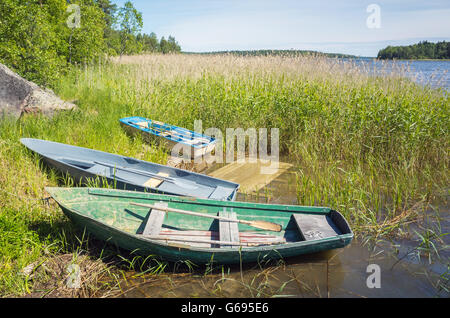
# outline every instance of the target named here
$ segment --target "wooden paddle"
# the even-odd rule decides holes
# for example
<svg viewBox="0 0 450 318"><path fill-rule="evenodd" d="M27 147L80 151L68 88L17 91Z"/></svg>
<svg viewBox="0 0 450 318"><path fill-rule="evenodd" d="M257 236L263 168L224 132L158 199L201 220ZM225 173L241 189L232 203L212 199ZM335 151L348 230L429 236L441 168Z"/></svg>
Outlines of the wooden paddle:
<svg viewBox="0 0 450 318"><path fill-rule="evenodd" d="M203 213L199 213L183 210L165 207L158 207L153 205L136 203L131 202L131 205L133 205L155 209L170 212L174 212L189 215L210 218L231 222L235 222L245 224L257 228L270 231L279 232L282 230L282 226L278 224L266 221L260 220L256 220L252 221L233 219L224 217L208 215Z"/></svg>

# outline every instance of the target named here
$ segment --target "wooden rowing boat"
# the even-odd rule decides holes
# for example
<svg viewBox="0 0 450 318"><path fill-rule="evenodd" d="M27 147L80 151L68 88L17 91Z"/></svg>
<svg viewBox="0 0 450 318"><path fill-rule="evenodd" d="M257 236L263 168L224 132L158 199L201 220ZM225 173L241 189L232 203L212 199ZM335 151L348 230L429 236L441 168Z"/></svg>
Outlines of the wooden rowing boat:
<svg viewBox="0 0 450 318"><path fill-rule="evenodd" d="M216 142L215 138L180 127L142 117L135 116L133 117L127 117L119 120L122 126L131 133L140 133L146 141L151 142L155 141L158 143L163 145L171 153L175 145L181 145L173 155L178 156L179 152L189 153L191 159L208 154L215 148Z"/></svg>
<svg viewBox="0 0 450 318"><path fill-rule="evenodd" d="M230 264L244 262L256 262L265 260L282 258L344 247L352 241L353 234L346 220L340 213L329 208L237 202L202 199L109 189L91 188L47 188L47 190L73 222L101 239L128 250L137 251L144 255L156 255L163 259L176 262L188 260L196 264L205 264L212 261L223 264ZM272 225L281 226L273 229Z"/></svg>
<svg viewBox="0 0 450 318"><path fill-rule="evenodd" d="M77 180L88 184L93 179L100 178L119 189L153 192L175 195L189 196L222 200L234 200L239 186L235 183L180 169L100 151L37 139L23 138L20 142L31 150L41 155L46 163L65 174L69 174Z"/></svg>

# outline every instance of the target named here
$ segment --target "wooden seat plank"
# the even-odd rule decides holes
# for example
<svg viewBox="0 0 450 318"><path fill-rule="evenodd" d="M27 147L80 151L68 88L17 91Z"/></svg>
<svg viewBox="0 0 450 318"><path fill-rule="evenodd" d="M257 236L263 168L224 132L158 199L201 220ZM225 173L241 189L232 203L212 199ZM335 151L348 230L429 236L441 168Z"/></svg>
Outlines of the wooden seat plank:
<svg viewBox="0 0 450 318"><path fill-rule="evenodd" d="M151 209L148 219L142 234L145 236L152 236L159 235L166 213L164 210ZM154 204L154 205L162 208L166 208L168 206L166 202L159 202Z"/></svg>
<svg viewBox="0 0 450 318"><path fill-rule="evenodd" d="M240 239L238 227L238 222L231 222L227 221L219 220L219 233L220 241L229 242L234 242L239 243ZM237 219L236 213L232 211L228 211L227 212L225 208L219 212L219 216L233 219ZM238 246L232 245L223 245L220 247L232 247L236 248Z"/></svg>
<svg viewBox="0 0 450 318"><path fill-rule="evenodd" d="M164 181L163 179L155 178L149 178L143 185L147 187L154 188L158 187ZM162 177L168 177L169 175L169 174L161 172L160 172L156 175L160 175Z"/></svg>

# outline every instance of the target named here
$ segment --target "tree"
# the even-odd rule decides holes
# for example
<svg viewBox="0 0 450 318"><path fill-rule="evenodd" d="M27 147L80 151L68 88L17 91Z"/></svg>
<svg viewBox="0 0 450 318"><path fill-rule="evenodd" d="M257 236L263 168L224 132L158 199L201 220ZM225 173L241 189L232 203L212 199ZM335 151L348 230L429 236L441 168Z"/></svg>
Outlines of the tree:
<svg viewBox="0 0 450 318"><path fill-rule="evenodd" d="M145 52L156 52L160 51L159 42L155 33L153 31L150 35L144 34L138 34L137 39L137 41L141 43L142 45L142 51Z"/></svg>
<svg viewBox="0 0 450 318"><path fill-rule="evenodd" d="M74 63L83 63L94 59L103 54L105 48L104 33L106 26L106 21L104 12L100 9L96 3L88 0L82 1L72 1L72 3L80 5L81 15L80 27L71 29L72 36L71 45L73 46L72 51L69 55L70 59L69 62ZM66 32L66 37L70 29L66 27L62 29Z"/></svg>
<svg viewBox="0 0 450 318"><path fill-rule="evenodd" d="M178 44L173 36L169 36L168 38L168 42L169 52L173 53L175 52L179 52L181 51L181 47Z"/></svg>
<svg viewBox="0 0 450 318"><path fill-rule="evenodd" d="M115 22L115 15L117 11L117 5L110 2L110 0L95 0L96 3L98 7L102 10L104 14L104 18L106 26L105 30L111 30L113 25Z"/></svg>
<svg viewBox="0 0 450 318"><path fill-rule="evenodd" d="M123 7L119 9L117 20L117 24L119 25L120 39L121 46L120 51L121 57L127 50L127 46L133 46L134 43L132 43L135 38L136 34L142 29L143 25L142 14L136 10L131 2L127 1Z"/></svg>
<svg viewBox="0 0 450 318"><path fill-rule="evenodd" d="M164 54L168 53L169 51L168 43L164 36L162 38L161 36L160 43L160 51Z"/></svg>
<svg viewBox="0 0 450 318"><path fill-rule="evenodd" d="M450 59L450 42L446 42L446 41L434 43L426 41L421 41L419 43L407 46L389 46L383 49L378 52L378 58L383 59Z"/></svg>
<svg viewBox="0 0 450 318"><path fill-rule="evenodd" d="M181 50L174 37L162 38L160 42L155 34L139 34L143 26L142 14L137 11L129 0L120 10L108 0L0 0L0 61L22 76L42 86L51 86L67 71L70 64L90 62L103 54L117 55L127 53L132 54L144 52L176 52ZM73 11L66 12L69 5L75 5L80 14L80 23L75 27L70 23ZM446 45L443 51L447 51Z"/></svg>
<svg viewBox="0 0 450 318"><path fill-rule="evenodd" d="M64 59L58 56L57 51L61 45L58 38L55 26L48 23L49 17L46 11L40 9L36 2L32 2L24 3L18 0L2 0L0 3L0 62L5 64L21 75L40 84L46 85L56 79L65 63ZM45 5L46 7L58 4L54 2ZM53 19L59 20L60 16Z"/></svg>
<svg viewBox="0 0 450 318"><path fill-rule="evenodd" d="M103 32L105 23L103 13L93 0L86 0L72 1L72 4L78 5L81 11L82 20L79 28L69 28L68 22L71 13L66 11L68 5L66 0L0 0L0 62L5 64L22 76L43 86L51 86L66 70L70 62L80 62L94 58L102 54L104 49Z"/></svg>

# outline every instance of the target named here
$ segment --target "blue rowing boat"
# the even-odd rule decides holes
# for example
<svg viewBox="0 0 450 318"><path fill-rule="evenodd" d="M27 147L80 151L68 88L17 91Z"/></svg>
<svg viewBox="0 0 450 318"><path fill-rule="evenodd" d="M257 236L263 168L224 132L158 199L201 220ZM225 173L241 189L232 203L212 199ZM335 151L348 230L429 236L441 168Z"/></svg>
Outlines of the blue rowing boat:
<svg viewBox="0 0 450 318"><path fill-rule="evenodd" d="M184 148L177 149L184 152L186 148L190 152L191 158L194 158L208 154L215 148L216 144L215 138L193 131L180 127L142 117L134 116L120 119L121 125L131 133L140 133L146 141L150 142L155 141L165 146L167 150L171 151L175 145L180 145ZM178 155L178 150L175 154Z"/></svg>
<svg viewBox="0 0 450 318"><path fill-rule="evenodd" d="M209 199L234 201L239 184L215 178L205 175L185 170L100 151L43 140L27 138L22 138L21 143L29 149L43 157L44 162L63 173L68 174L84 184L86 181L98 178L104 178L118 189L175 195Z"/></svg>

